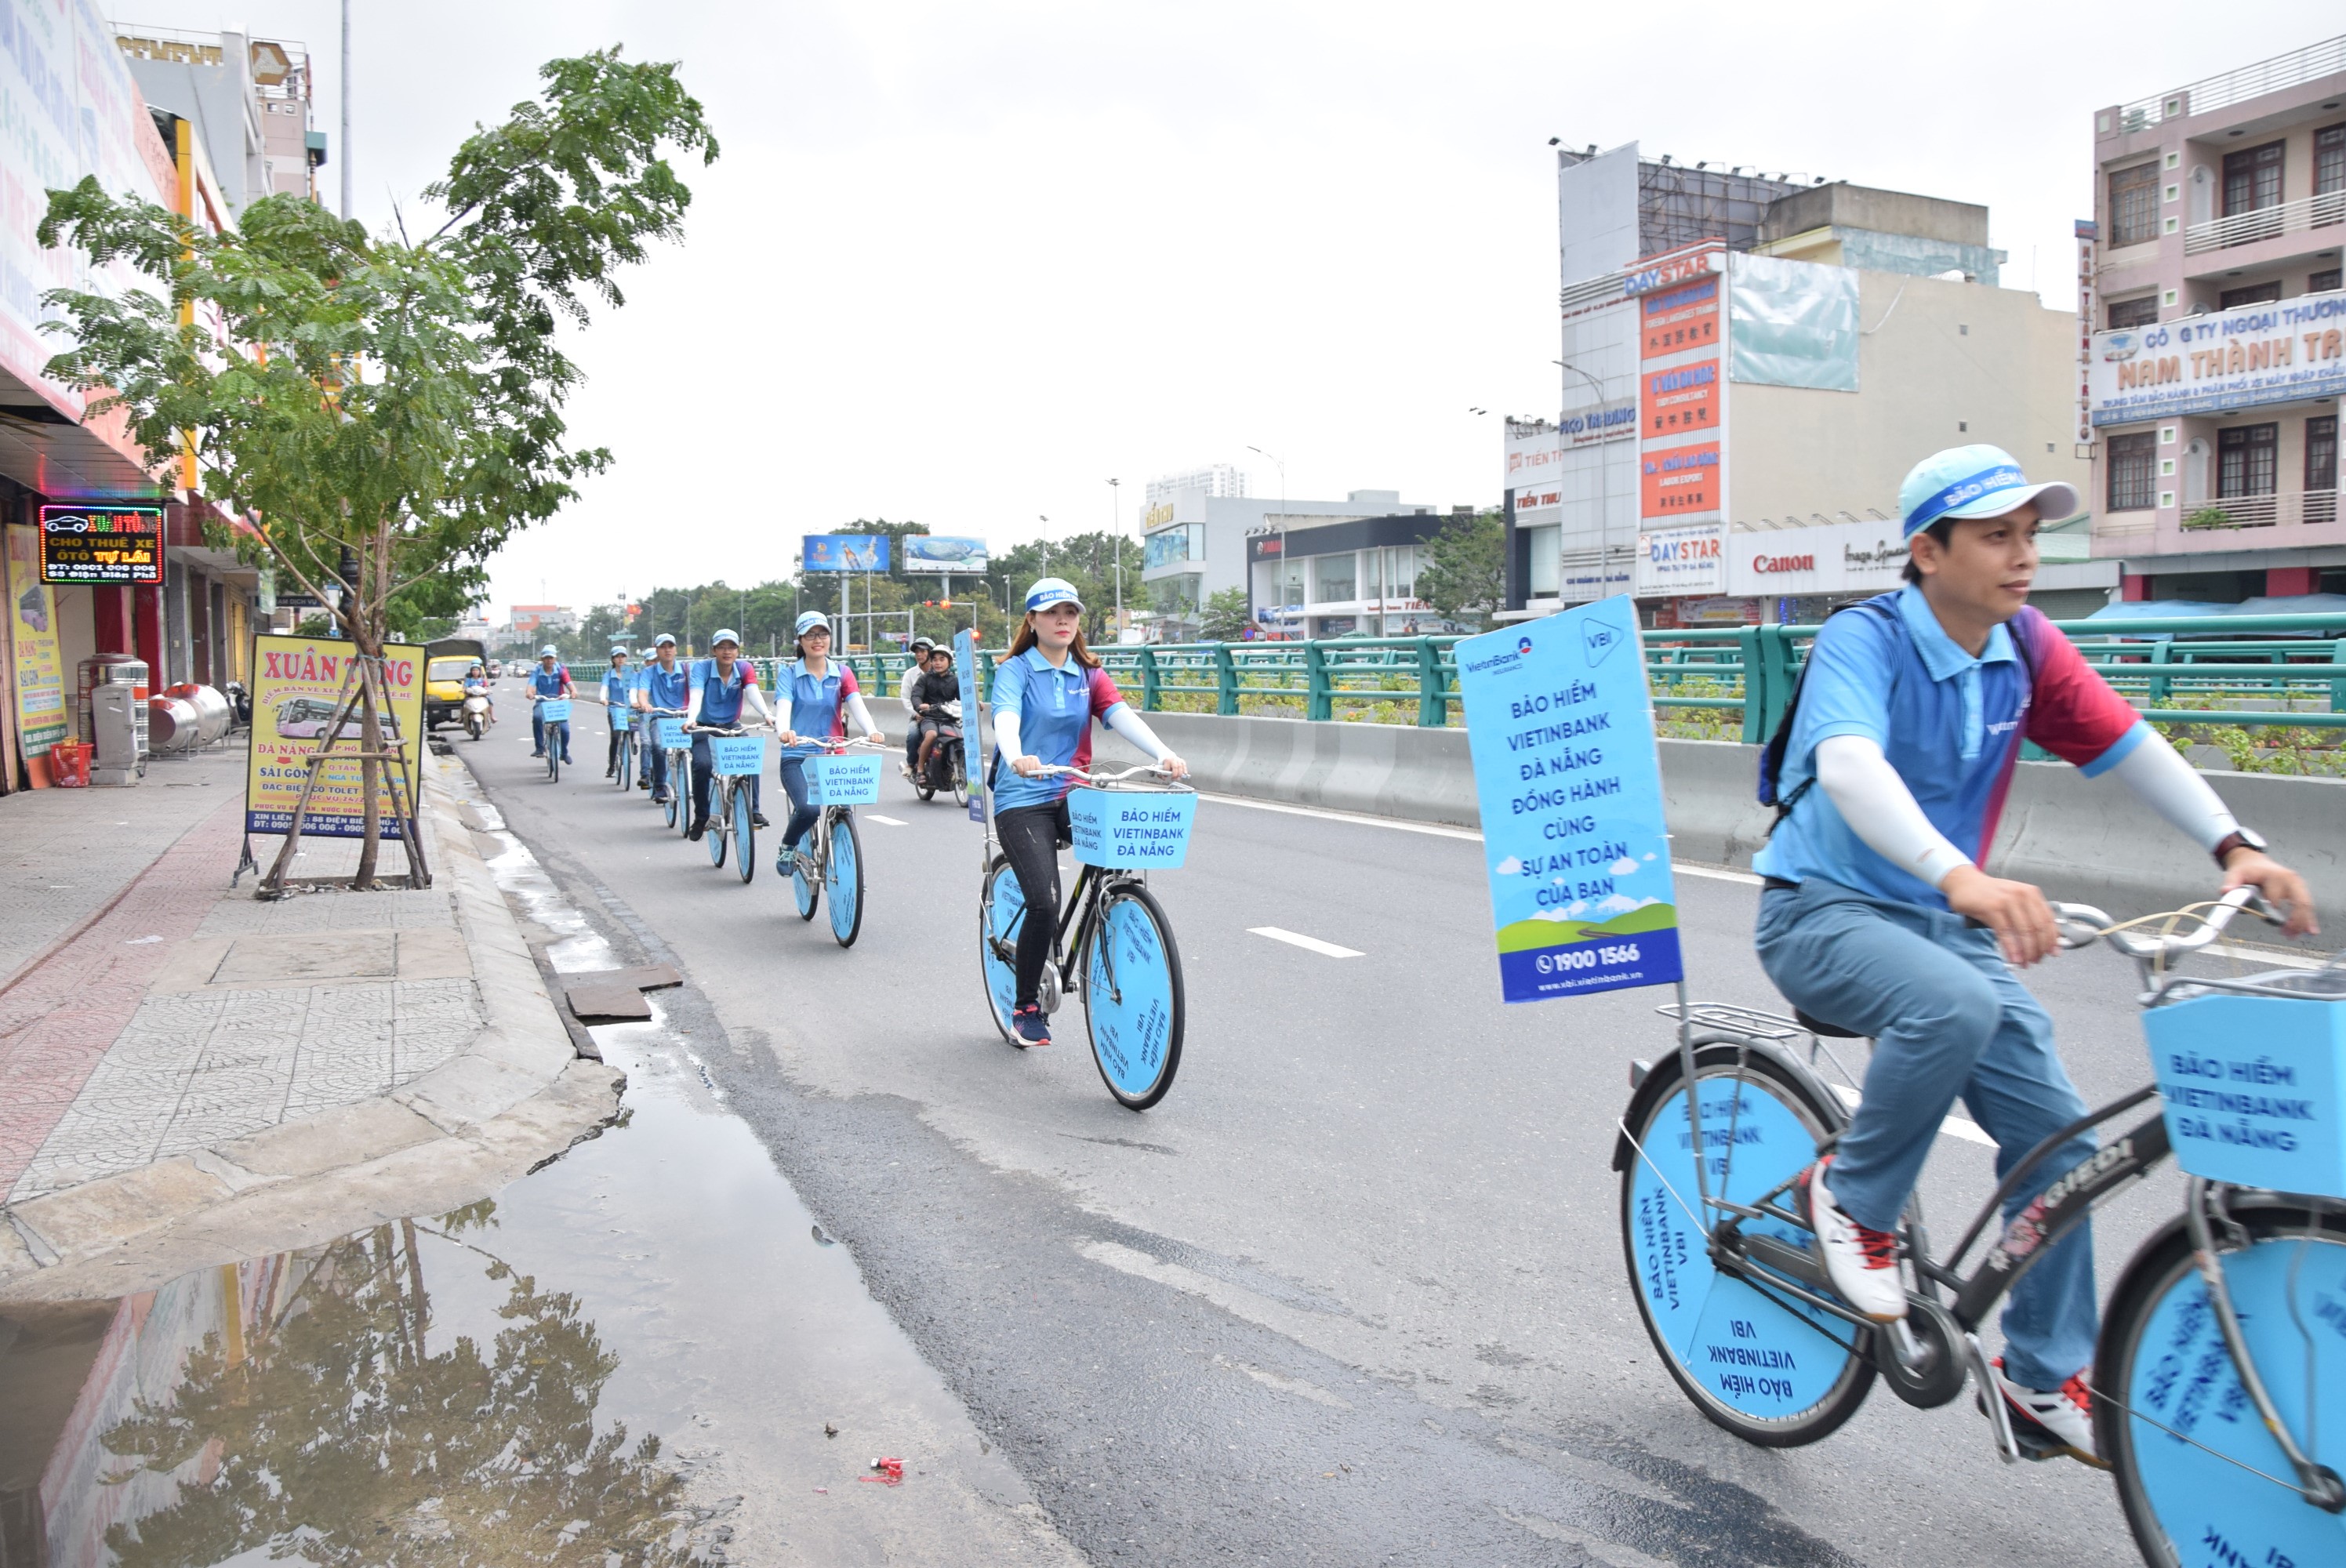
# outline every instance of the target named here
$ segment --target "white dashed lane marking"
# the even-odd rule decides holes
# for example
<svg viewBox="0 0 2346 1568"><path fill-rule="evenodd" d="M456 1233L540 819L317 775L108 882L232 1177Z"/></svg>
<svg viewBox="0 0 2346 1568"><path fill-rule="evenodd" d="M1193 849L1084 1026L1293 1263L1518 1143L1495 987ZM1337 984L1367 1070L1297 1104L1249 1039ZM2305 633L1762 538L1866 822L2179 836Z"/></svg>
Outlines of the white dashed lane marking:
<svg viewBox="0 0 2346 1568"><path fill-rule="evenodd" d="M1341 959L1363 956L1361 952L1273 926L1249 928L1250 933L1292 945L1330 958Z"/></svg>
<svg viewBox="0 0 2346 1568"><path fill-rule="evenodd" d="M901 827L908 825L905 821L874 812L865 812L865 820L886 825Z"/></svg>

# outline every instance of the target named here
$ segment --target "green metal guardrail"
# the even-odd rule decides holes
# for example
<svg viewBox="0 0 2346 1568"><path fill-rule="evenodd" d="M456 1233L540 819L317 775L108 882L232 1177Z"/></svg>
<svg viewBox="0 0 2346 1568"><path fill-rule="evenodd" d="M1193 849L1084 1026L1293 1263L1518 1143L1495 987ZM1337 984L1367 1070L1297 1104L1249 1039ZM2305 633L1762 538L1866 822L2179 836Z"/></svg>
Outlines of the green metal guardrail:
<svg viewBox="0 0 2346 1568"><path fill-rule="evenodd" d="M2149 719L2160 723L2346 730L2346 623L2312 616L2269 616L2051 623ZM1118 687L1144 710L1282 715L1315 720L1362 719L1441 728L1462 721L1454 636L1105 647L1096 650ZM1738 716L1743 741L1758 744L1770 736L1790 697L1818 626L1648 630L1644 657L1656 707L1664 718L1708 712ZM886 652L843 657L870 698L892 698L906 657ZM581 692L592 692L607 667L597 662L571 667ZM752 657L761 685L773 688L776 660ZM2143 640L2154 633L2179 640Z"/></svg>

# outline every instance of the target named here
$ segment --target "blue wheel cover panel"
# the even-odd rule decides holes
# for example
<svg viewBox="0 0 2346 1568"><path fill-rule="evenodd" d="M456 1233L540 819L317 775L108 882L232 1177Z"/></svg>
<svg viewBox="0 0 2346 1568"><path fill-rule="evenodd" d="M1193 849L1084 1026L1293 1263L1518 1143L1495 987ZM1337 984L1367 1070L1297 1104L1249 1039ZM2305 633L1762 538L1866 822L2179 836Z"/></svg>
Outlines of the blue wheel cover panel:
<svg viewBox="0 0 2346 1568"><path fill-rule="evenodd" d="M1842 1342L1854 1331L1825 1314L1793 1308L1740 1279L1720 1274L1709 1261L1705 1240L1688 1210L1698 1203L1684 1091L1672 1094L1648 1125L1648 1141L1635 1166L1629 1240L1639 1287L1658 1329L1684 1369L1716 1400L1751 1418L1778 1420L1799 1415L1824 1399L1841 1377L1852 1354ZM1796 1113L1757 1080L1701 1079L1708 1176L1714 1191L1734 1201L1753 1202L1814 1158L1815 1137ZM1780 1236L1793 1246L1806 1246L1807 1234L1787 1224L1747 1222L1745 1233Z"/></svg>
<svg viewBox="0 0 2346 1568"><path fill-rule="evenodd" d="M835 935L842 938L854 929L860 895L860 869L856 860L856 840L843 827L831 834L829 856L825 872L826 892L830 900L830 921Z"/></svg>
<svg viewBox="0 0 2346 1568"><path fill-rule="evenodd" d="M725 863L726 852L725 814L713 809L704 836L707 843L712 866L720 867Z"/></svg>
<svg viewBox="0 0 2346 1568"><path fill-rule="evenodd" d="M2129 1373L2130 1440L2144 1492L2184 1565L2251 1563L2262 1568L2346 1562L2346 1518L2313 1508L2282 1487L2248 1473L2227 1459L2274 1476L2289 1476L2289 1465L2246 1397L2196 1270L2182 1272L2152 1310ZM2221 1259L2244 1335L2280 1417L2309 1456L2335 1469L2346 1466L2346 1244L2267 1237L2244 1252Z"/></svg>
<svg viewBox="0 0 2346 1568"><path fill-rule="evenodd" d="M736 793L733 813L733 822L739 868L747 877L754 869L753 852L754 828L749 793L746 789Z"/></svg>
<svg viewBox="0 0 2346 1568"><path fill-rule="evenodd" d="M1145 1095L1163 1076L1173 1023L1173 979L1168 952L1155 922L1138 900L1110 898L1102 904L1101 927L1091 948L1086 976L1087 1015L1094 1053L1109 1081L1124 1095ZM1107 959L1113 960L1115 993L1111 993Z"/></svg>
<svg viewBox="0 0 2346 1568"><path fill-rule="evenodd" d="M1015 965L994 955L993 939L1014 947L1024 914L1023 891L1014 872L1005 866L991 878L992 899L985 911L988 940L981 942L982 967L990 1001L1002 1028L1008 1030L1015 1004Z"/></svg>
<svg viewBox="0 0 2346 1568"><path fill-rule="evenodd" d="M802 862L793 857L790 876L797 910L803 916L810 914L815 905L816 889L805 875Z"/></svg>

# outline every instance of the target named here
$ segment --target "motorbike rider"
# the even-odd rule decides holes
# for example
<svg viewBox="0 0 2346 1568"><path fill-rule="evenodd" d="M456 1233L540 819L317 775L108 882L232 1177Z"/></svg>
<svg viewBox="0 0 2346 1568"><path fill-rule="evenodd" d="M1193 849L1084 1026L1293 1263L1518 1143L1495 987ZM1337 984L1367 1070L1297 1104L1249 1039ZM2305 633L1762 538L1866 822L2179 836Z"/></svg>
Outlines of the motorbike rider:
<svg viewBox="0 0 2346 1568"><path fill-rule="evenodd" d="M638 710L648 714L657 709L671 713L684 711L689 690L689 670L678 657L675 636L663 632L655 638L653 657L638 674L633 702ZM666 804L670 788L666 750L656 744L647 746L648 768L644 786L651 789L656 803ZM656 742L658 732L656 725L647 734Z"/></svg>
<svg viewBox="0 0 2346 1568"><path fill-rule="evenodd" d="M920 738L917 711L913 699L913 692L926 672L927 661L934 645L932 639L921 635L912 640L905 667L900 677L897 696L906 716L905 752L902 770L908 779L915 776L915 759Z"/></svg>
<svg viewBox="0 0 2346 1568"><path fill-rule="evenodd" d="M466 697L479 697L484 701L488 722L493 725L496 722L492 688L484 666L477 660L469 666L464 679L462 690Z"/></svg>
<svg viewBox="0 0 2346 1568"><path fill-rule="evenodd" d="M907 698L913 710L918 736L918 748L912 773L916 779L925 777L943 727L959 717L953 710L960 702L960 686L951 649L935 647L930 650L925 669Z"/></svg>

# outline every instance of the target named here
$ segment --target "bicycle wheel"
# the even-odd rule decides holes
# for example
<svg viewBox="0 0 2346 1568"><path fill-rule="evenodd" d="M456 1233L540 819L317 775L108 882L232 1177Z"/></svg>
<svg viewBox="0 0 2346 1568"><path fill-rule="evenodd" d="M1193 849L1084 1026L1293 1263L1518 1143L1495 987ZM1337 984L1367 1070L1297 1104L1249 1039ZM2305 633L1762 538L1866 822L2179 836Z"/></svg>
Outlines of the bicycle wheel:
<svg viewBox="0 0 2346 1568"><path fill-rule="evenodd" d="M805 859L793 856L790 875L796 908L802 921L811 921L818 909L821 892L819 871L816 878L810 878L807 873ZM801 849L811 851L818 829L811 829L808 839L801 842Z"/></svg>
<svg viewBox="0 0 2346 1568"><path fill-rule="evenodd" d="M852 947L860 932L864 903L864 887L860 853L860 840L852 812L827 813L828 848L824 871L825 890L830 899L830 921L834 937L842 947Z"/></svg>
<svg viewBox="0 0 2346 1568"><path fill-rule="evenodd" d="M617 750L615 774L617 789L623 793L628 789L632 781L633 745L631 734L623 732Z"/></svg>
<svg viewBox="0 0 2346 1568"><path fill-rule="evenodd" d="M2310 1564L2346 1561L2346 1516L2325 1512L2271 1478L2294 1479L2279 1444L2259 1420L2224 1344L2180 1215L2152 1237L2127 1266L2105 1318L2094 1371L2096 1447L2113 1469L2127 1521L2146 1562L2168 1568L2187 1561ZM2220 1264L2245 1339L2276 1409L2303 1452L2335 1468L2346 1469L2346 1337L2337 1332L2346 1312L2346 1217L2324 1216L2279 1196L2256 1203L2235 1193L2229 1212L2249 1237L2247 1247L2221 1255Z"/></svg>
<svg viewBox="0 0 2346 1568"><path fill-rule="evenodd" d="M733 850L740 881L746 884L753 879L756 867L754 815L750 787L745 782L735 789L732 802L732 825Z"/></svg>
<svg viewBox="0 0 2346 1568"><path fill-rule="evenodd" d="M668 753L671 762L668 771L668 800L666 806L666 823L682 835L689 832L691 771L690 752L684 750L675 750Z"/></svg>
<svg viewBox="0 0 2346 1568"><path fill-rule="evenodd" d="M1136 882L1115 883L1103 893L1083 958L1085 1012L1095 1060L1110 1094L1127 1108L1139 1112L1155 1105L1169 1089L1179 1064L1185 1023L1185 996L1181 963L1169 923L1151 893Z"/></svg>
<svg viewBox="0 0 2346 1568"><path fill-rule="evenodd" d="M969 788L962 749L956 746L953 756L951 771L953 793L957 806L966 809L969 803Z"/></svg>
<svg viewBox="0 0 2346 1568"><path fill-rule="evenodd" d="M546 732L546 756L549 782L558 782L563 748L566 742L566 726L548 726Z"/></svg>
<svg viewBox="0 0 2346 1568"><path fill-rule="evenodd" d="M998 854L983 884L979 914L981 975L987 993L989 1010L1005 1042L1015 1044L1011 1020L1015 1003L1016 978L1014 950L1025 912L1021 887L1006 856Z"/></svg>
<svg viewBox="0 0 2346 1568"><path fill-rule="evenodd" d="M704 836L712 867L721 868L726 860L728 833L730 826L732 799L735 793L729 779L720 779L713 782L714 797Z"/></svg>
<svg viewBox="0 0 2346 1568"><path fill-rule="evenodd" d="M1646 1328L1672 1378L1705 1416L1748 1441L1763 1446L1794 1446L1815 1441L1837 1429L1860 1407L1877 1375L1864 1331L1841 1319L1776 1296L1715 1267L1692 1207L1698 1202L1686 1088L1674 1075L1668 1090L1634 1109L1627 1128L1633 1148L1622 1176L1621 1222L1628 1275ZM1813 1160L1819 1138L1844 1125L1846 1117L1819 1085L1774 1059L1732 1043L1698 1044L1697 1062L1710 1190L1735 1202L1753 1203ZM1746 1221L1744 1234L1773 1236L1805 1248L1810 1233L1781 1222Z"/></svg>

